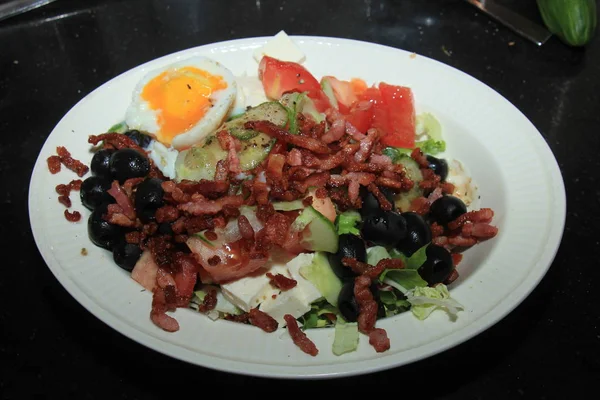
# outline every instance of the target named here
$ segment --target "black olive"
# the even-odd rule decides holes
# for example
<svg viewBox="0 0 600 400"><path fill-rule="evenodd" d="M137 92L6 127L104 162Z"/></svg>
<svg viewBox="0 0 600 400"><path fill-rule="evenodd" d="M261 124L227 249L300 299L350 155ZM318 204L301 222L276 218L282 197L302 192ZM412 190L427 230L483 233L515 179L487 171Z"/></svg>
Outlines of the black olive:
<svg viewBox="0 0 600 400"><path fill-rule="evenodd" d="M363 222L361 232L364 239L376 245L387 246L392 246L405 238L407 234L407 223L402 215L394 211L381 211L378 213L367 217Z"/></svg>
<svg viewBox="0 0 600 400"><path fill-rule="evenodd" d="M338 308L343 318L348 322L356 322L358 318L359 312L359 308L358 304L354 295L354 288L355 284L354 280L348 280L342 287L338 296Z"/></svg>
<svg viewBox="0 0 600 400"><path fill-rule="evenodd" d="M150 163L148 157L134 149L128 148L124 148L116 151L112 154L109 163L110 174L121 183L131 178L144 177L150 172Z"/></svg>
<svg viewBox="0 0 600 400"><path fill-rule="evenodd" d="M135 130L130 130L124 133L124 134L130 138L139 146L143 148L147 148L150 143L152 139L149 135L139 132L141 131Z"/></svg>
<svg viewBox="0 0 600 400"><path fill-rule="evenodd" d="M430 213L431 218L439 224L445 226L450 222L454 221L454 220L468 211L463 201L456 197L449 195L445 195L436 200L431 204Z"/></svg>
<svg viewBox="0 0 600 400"><path fill-rule="evenodd" d="M382 211L379 202L375 196L365 187L361 185L360 190L360 196L362 201L362 205L359 211L362 217L364 218ZM389 189L384 187L378 188L384 196L389 200L392 205L392 210L395 210L394 199L394 193Z"/></svg>
<svg viewBox="0 0 600 400"><path fill-rule="evenodd" d="M339 245L336 253L328 253L328 257L329 263L333 271L340 279L344 280L350 278L354 278L356 275L349 266L348 268L342 264L342 258L347 257L354 258L362 262L366 262L366 246L362 238L352 234L341 234L339 237Z"/></svg>
<svg viewBox="0 0 600 400"><path fill-rule="evenodd" d="M402 215L406 222L407 233L404 239L400 240L396 245L397 249L407 256L410 256L419 249L430 242L432 238L430 226L429 225L422 216L414 212L404 212Z"/></svg>
<svg viewBox="0 0 600 400"><path fill-rule="evenodd" d="M123 240L124 233L123 228L118 225L112 224L104 220L102 217L107 211L108 204L105 203L95 208L88 218L88 235L91 241L97 246L110 250L119 240Z"/></svg>
<svg viewBox="0 0 600 400"><path fill-rule="evenodd" d="M107 192L111 186L111 181L101 176L90 176L83 181L80 188L80 197L83 205L92 211L98 206L104 203L111 203L115 202L114 198Z"/></svg>
<svg viewBox="0 0 600 400"><path fill-rule="evenodd" d="M124 240L119 240L112 249L113 253L113 258L116 264L123 269L130 272L132 271L140 257L141 257L142 251L139 246L140 245L128 243Z"/></svg>
<svg viewBox="0 0 600 400"><path fill-rule="evenodd" d="M108 179L111 179L109 164L111 155L114 153L115 149L101 149L94 154L91 161L90 168L93 175L104 177Z"/></svg>
<svg viewBox="0 0 600 400"><path fill-rule="evenodd" d="M342 288L338 296L338 308L344 319L348 322L356 322L360 311L360 309L355 297L354 292L355 280L349 280L343 284ZM379 291L375 282L370 286L370 290L373 295L374 300L378 303L378 311L377 316L380 318L385 317L385 309L379 298Z"/></svg>
<svg viewBox="0 0 600 400"><path fill-rule="evenodd" d="M157 209L163 205L163 199L164 191L162 188L162 180L155 178L146 179L138 185L135 194L134 201L137 215L142 222L146 223L154 220L154 216Z"/></svg>
<svg viewBox="0 0 600 400"><path fill-rule="evenodd" d="M444 247L432 244L426 248L426 253L427 259L418 270L420 275L430 286L435 284L444 282L448 278L454 267L451 255Z"/></svg>
<svg viewBox="0 0 600 400"><path fill-rule="evenodd" d="M448 174L448 164L446 160L429 155L427 155L427 159L429 163L429 168L433 170L438 176L440 176L442 182L446 181Z"/></svg>

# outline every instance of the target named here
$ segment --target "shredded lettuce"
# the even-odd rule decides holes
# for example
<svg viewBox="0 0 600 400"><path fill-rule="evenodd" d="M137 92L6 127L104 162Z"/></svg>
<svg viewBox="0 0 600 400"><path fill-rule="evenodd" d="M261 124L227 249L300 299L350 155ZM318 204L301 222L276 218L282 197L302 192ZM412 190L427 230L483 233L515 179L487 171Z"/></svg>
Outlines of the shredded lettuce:
<svg viewBox="0 0 600 400"><path fill-rule="evenodd" d="M430 139L437 141L442 141L442 129L441 125L437 119L430 113L422 113L416 116L416 130L417 136L421 137L426 135Z"/></svg>
<svg viewBox="0 0 600 400"><path fill-rule="evenodd" d="M338 314L338 310L330 304L325 300L321 300L311 304L311 309L299 318L299 319L302 324L304 329L320 328L332 325L331 320L325 314Z"/></svg>
<svg viewBox="0 0 600 400"><path fill-rule="evenodd" d="M352 210L348 210L338 215L336 219L336 226L338 235L345 234L349 234L360 235L360 231L357 227L358 223L361 221L361 217L358 211Z"/></svg>
<svg viewBox="0 0 600 400"><path fill-rule="evenodd" d="M442 140L428 139L429 140L420 141L415 143L415 147L419 147L423 153L431 155L436 155L446 150L446 142Z"/></svg>
<svg viewBox="0 0 600 400"><path fill-rule="evenodd" d="M417 270L403 268L405 269L385 269L378 279L384 283L388 284L404 293L415 288L427 286L427 282L422 279Z"/></svg>
<svg viewBox="0 0 600 400"><path fill-rule="evenodd" d="M120 122L112 126L108 129L108 132L117 133L123 133L127 131L128 129L128 125L123 121L124 122Z"/></svg>
<svg viewBox="0 0 600 400"><path fill-rule="evenodd" d="M410 304L402 293L394 290L380 290L379 293L379 300L383 303L386 314L386 318L406 311L410 309Z"/></svg>
<svg viewBox="0 0 600 400"><path fill-rule="evenodd" d="M377 264L380 260L390 258L390 256L386 248L382 246L372 246L374 247L369 247L367 250L367 257L366 262L371 265L377 265Z"/></svg>
<svg viewBox="0 0 600 400"><path fill-rule="evenodd" d="M338 315L335 326L335 334L332 349L333 353L338 356L346 353L355 351L357 349L359 338L358 324L355 322L346 322Z"/></svg>
<svg viewBox="0 0 600 400"><path fill-rule="evenodd" d="M405 256L402 252L399 251L394 248L390 250L390 258L398 258L402 260L405 266L405 269L417 269L427 260L426 250L429 244L426 244L415 252L409 257Z"/></svg>
<svg viewBox="0 0 600 400"><path fill-rule="evenodd" d="M450 294L447 288L444 284L438 284L434 287L417 287L413 290L406 293L407 300L411 305L411 311L419 320L423 320L429 316L435 309L443 309L450 315L452 319L456 319L458 312L465 308L459 303L450 297Z"/></svg>

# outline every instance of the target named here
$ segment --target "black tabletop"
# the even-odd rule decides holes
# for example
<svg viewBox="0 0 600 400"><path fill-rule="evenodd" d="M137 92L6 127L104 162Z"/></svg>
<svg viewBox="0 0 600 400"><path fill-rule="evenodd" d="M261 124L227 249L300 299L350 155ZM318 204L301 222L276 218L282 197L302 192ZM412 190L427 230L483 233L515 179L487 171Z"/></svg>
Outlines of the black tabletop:
<svg viewBox="0 0 600 400"><path fill-rule="evenodd" d="M370 383L369 396L384 390L401 397L408 395L451 399L572 398L594 388L600 377L600 289L596 285L600 239L593 229L600 220L599 205L600 95L600 38L596 37L586 48L570 48L554 37L540 47L520 37L463 1L379 0L261 0L251 1L151 0L58 0L44 7L0 22L0 169L2 173L2 251L4 259L0 281L0 398L161 399L176 395L204 396L208 389L229 391L239 385L246 395L255 395L257 386L265 396L286 396L289 392L307 396L337 396L340 388L358 388ZM29 180L37 155L56 123L81 98L115 76L141 63L179 50L228 39L272 35L283 29L291 35L316 35L358 39L392 46L430 57L457 68L491 86L524 113L541 132L558 161L566 185L568 213L562 243L548 273L529 297L505 318L476 337L438 355L391 370L350 378L320 381L282 381L229 374L191 365L155 352L121 335L92 315L67 293L44 263L32 236L27 208ZM534 0L502 2L537 22L541 22Z"/></svg>

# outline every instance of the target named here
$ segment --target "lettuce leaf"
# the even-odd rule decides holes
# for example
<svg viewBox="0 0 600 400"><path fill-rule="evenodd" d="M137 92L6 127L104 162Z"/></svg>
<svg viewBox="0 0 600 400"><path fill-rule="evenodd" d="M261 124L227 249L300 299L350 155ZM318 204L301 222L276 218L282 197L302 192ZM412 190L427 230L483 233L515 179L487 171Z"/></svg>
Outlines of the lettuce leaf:
<svg viewBox="0 0 600 400"><path fill-rule="evenodd" d="M382 246L373 246L368 248L367 249L367 257L366 262L371 265L376 265L380 260L390 258L390 256L386 248Z"/></svg>
<svg viewBox="0 0 600 400"><path fill-rule="evenodd" d="M411 312L420 320L425 320L435 309L443 309L449 314L452 319L456 319L459 311L465 308L455 300L451 298L450 294L447 288L444 284L438 284L434 287L417 287L413 290L406 293L407 300L411 305Z"/></svg>
<svg viewBox="0 0 600 400"><path fill-rule="evenodd" d="M338 356L350 352L357 350L359 339L358 323L354 322L347 322L338 316L335 326L335 334L332 349L333 353Z"/></svg>
<svg viewBox="0 0 600 400"><path fill-rule="evenodd" d="M358 223L361 221L361 217L358 211L352 210L348 210L338 215L336 219L336 227L339 235L344 234L348 234L360 235L360 231L357 227Z"/></svg>

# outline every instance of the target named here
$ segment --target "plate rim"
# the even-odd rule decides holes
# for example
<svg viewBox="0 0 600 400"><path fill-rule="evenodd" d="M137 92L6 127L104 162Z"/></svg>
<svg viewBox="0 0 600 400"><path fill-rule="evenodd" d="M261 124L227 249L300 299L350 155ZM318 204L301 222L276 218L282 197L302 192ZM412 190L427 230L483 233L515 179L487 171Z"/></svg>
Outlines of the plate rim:
<svg viewBox="0 0 600 400"><path fill-rule="evenodd" d="M543 265L538 268L531 268L522 282L511 291L511 298L503 300L494 306L494 310L504 304L502 312L480 317L461 329L455 330L443 340L439 339L419 347L430 347L432 343L438 343L438 347L404 358L399 362L374 364L372 359L352 361L344 364L345 371L336 372L334 367L339 364L297 367L299 373L294 373L294 367L262 364L262 371L249 368L257 364L250 362L225 360L227 365L221 365L223 359L202 353L202 358L216 361L215 364L199 363L192 355L197 353L168 342L164 342L130 325L125 324L116 316L103 312L102 308L56 265L52 264L53 256L51 250L41 248L39 227L34 222L32 211L34 200L31 195L35 177L46 164L42 158L42 152L54 131L68 115L79 107L83 102L118 78L137 69L148 68L149 64L197 51L205 51L219 47L258 43L267 41L272 36L247 37L205 44L174 52L146 61L127 70L106 81L90 92L71 107L56 124L44 142L31 174L28 190L28 206L30 218L30 226L38 249L47 266L66 291L88 311L99 320L126 337L164 355L199 366L229 373L269 378L308 379L336 378L376 372L412 363L441 353L465 342L498 323L521 304L535 289L551 267L562 241L566 218L566 195L564 181L557 161L547 142L537 128L520 110L497 91L485 83L461 70L445 63L411 51L376 43L354 39L327 36L289 35L293 40L319 42L343 45L348 44L377 48L382 51L412 54L463 75L489 90L500 99L508 103L511 109L525 119L538 134L530 137L536 141L537 148L553 163L545 170L551 177L552 193L557 206L558 223L551 225L552 229L546 243L546 248L551 247L549 252L545 250L536 263ZM382 355L378 360L395 357L397 354Z"/></svg>

